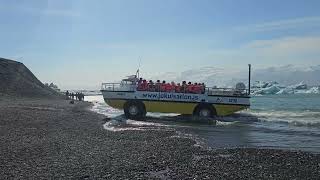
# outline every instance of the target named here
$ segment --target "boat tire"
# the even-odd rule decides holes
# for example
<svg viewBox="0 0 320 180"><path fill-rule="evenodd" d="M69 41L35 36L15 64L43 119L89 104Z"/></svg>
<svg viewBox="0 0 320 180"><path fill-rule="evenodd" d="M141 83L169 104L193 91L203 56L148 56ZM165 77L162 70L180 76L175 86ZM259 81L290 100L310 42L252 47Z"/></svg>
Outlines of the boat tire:
<svg viewBox="0 0 320 180"><path fill-rule="evenodd" d="M134 120L143 120L145 118L146 112L145 107L143 103L138 101L129 101L124 104L124 113L126 118Z"/></svg>
<svg viewBox="0 0 320 180"><path fill-rule="evenodd" d="M213 107L211 106L213 105L207 104L199 104L195 109L193 113L194 116L202 118L211 118L217 115L216 112L215 108Z"/></svg>

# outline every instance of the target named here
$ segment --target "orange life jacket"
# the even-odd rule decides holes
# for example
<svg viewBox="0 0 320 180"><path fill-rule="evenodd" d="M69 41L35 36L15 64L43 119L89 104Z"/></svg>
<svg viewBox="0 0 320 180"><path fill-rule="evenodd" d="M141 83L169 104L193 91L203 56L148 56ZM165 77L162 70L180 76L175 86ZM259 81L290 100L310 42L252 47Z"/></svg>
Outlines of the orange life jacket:
<svg viewBox="0 0 320 180"><path fill-rule="evenodd" d="M143 82L142 85L142 91L146 91L148 87L148 86L147 82Z"/></svg>
<svg viewBox="0 0 320 180"><path fill-rule="evenodd" d="M193 91L193 85L187 85L187 89L186 92L188 93L192 93Z"/></svg>
<svg viewBox="0 0 320 180"><path fill-rule="evenodd" d="M176 93L180 93L181 91L181 86L177 85L179 86L175 86L175 91Z"/></svg>
<svg viewBox="0 0 320 180"><path fill-rule="evenodd" d="M161 84L160 86L160 90L163 92L167 91L166 90L166 84Z"/></svg>
<svg viewBox="0 0 320 180"><path fill-rule="evenodd" d="M199 94L201 93L201 87L199 85L195 85L193 89L193 92Z"/></svg>
<svg viewBox="0 0 320 180"><path fill-rule="evenodd" d="M165 91L167 92L171 92L172 88L173 87L169 84L166 84L165 87Z"/></svg>

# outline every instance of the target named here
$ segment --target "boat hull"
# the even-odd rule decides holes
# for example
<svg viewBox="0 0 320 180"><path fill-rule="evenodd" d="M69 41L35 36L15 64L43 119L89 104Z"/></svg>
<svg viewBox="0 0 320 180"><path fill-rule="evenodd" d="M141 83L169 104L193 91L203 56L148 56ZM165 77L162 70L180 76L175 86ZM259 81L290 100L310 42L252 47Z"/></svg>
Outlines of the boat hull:
<svg viewBox="0 0 320 180"><path fill-rule="evenodd" d="M121 98L113 96L106 92L107 93L103 93L105 102L110 106L117 109L123 109L126 102L129 101L139 101L143 103L147 112L173 113L182 114L193 114L196 107L201 103L205 103L211 105L215 110L216 111L216 115L221 116L226 116L242 110L245 109L249 108L250 104L242 104L228 103L230 104L224 103L226 104L220 102L220 103L191 101L184 101L162 100L147 99L131 98ZM224 99L221 96L220 99Z"/></svg>

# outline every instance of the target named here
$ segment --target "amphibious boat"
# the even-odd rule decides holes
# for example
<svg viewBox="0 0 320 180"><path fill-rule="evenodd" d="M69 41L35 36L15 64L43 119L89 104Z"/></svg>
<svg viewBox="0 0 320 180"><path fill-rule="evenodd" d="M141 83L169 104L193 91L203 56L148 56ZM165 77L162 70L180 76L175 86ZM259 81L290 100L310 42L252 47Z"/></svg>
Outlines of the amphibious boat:
<svg viewBox="0 0 320 180"><path fill-rule="evenodd" d="M201 93L192 93L184 91L182 92L174 92L176 91L165 92L159 89L150 91L146 90L140 90L138 87L139 75L135 75L129 76L121 81L121 83L102 83L101 91L105 101L111 107L124 110L125 116L130 119L143 119L147 112L172 113L187 115L191 115L203 117L225 116L250 107L250 83L251 65L249 65L249 86L248 90L243 83L238 83L235 88L227 88L205 87Z"/></svg>

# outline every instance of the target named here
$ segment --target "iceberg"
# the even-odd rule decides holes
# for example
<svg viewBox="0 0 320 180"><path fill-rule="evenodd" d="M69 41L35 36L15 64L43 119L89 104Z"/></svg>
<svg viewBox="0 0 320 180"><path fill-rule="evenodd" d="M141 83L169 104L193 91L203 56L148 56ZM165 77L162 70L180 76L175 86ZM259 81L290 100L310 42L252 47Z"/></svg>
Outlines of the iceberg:
<svg viewBox="0 0 320 180"><path fill-rule="evenodd" d="M300 90L306 90L307 88L307 84L306 84L302 82L299 83L295 85L288 86L287 88L290 88Z"/></svg>
<svg viewBox="0 0 320 180"><path fill-rule="evenodd" d="M281 90L279 86L278 88L278 85L273 85L271 86L266 88L262 88L254 92L254 94L265 95L277 94L280 90Z"/></svg>
<svg viewBox="0 0 320 180"><path fill-rule="evenodd" d="M308 90L305 91L305 93L310 94L320 94L320 86L316 87L313 87Z"/></svg>
<svg viewBox="0 0 320 180"><path fill-rule="evenodd" d="M276 95L289 94L320 94L320 86L318 87L313 87L309 89L308 88L307 83L306 85L303 81L297 84L291 85L286 87L279 84L278 82L274 81L265 82L261 81L255 81L251 87L252 87L253 93L255 95L271 95L278 94Z"/></svg>
<svg viewBox="0 0 320 180"><path fill-rule="evenodd" d="M275 85L279 85L279 83L275 81L270 81L266 82L262 81L255 81L251 87L254 88L267 88Z"/></svg>
<svg viewBox="0 0 320 180"><path fill-rule="evenodd" d="M275 94L279 95L290 94L320 94L320 87L313 87L309 89L296 89L291 87L287 87L287 88L280 89L277 93L276 91L276 88L265 88L260 90L255 93L259 94L258 93L262 95L271 94L273 94L273 92L276 92Z"/></svg>
<svg viewBox="0 0 320 180"><path fill-rule="evenodd" d="M293 94L296 92L291 88L286 88L282 89L276 93L277 95L284 94Z"/></svg>
<svg viewBox="0 0 320 180"><path fill-rule="evenodd" d="M300 83L293 85L287 87L282 89L278 92L275 94L301 94L306 93L307 87L307 85L305 83L301 82Z"/></svg>

